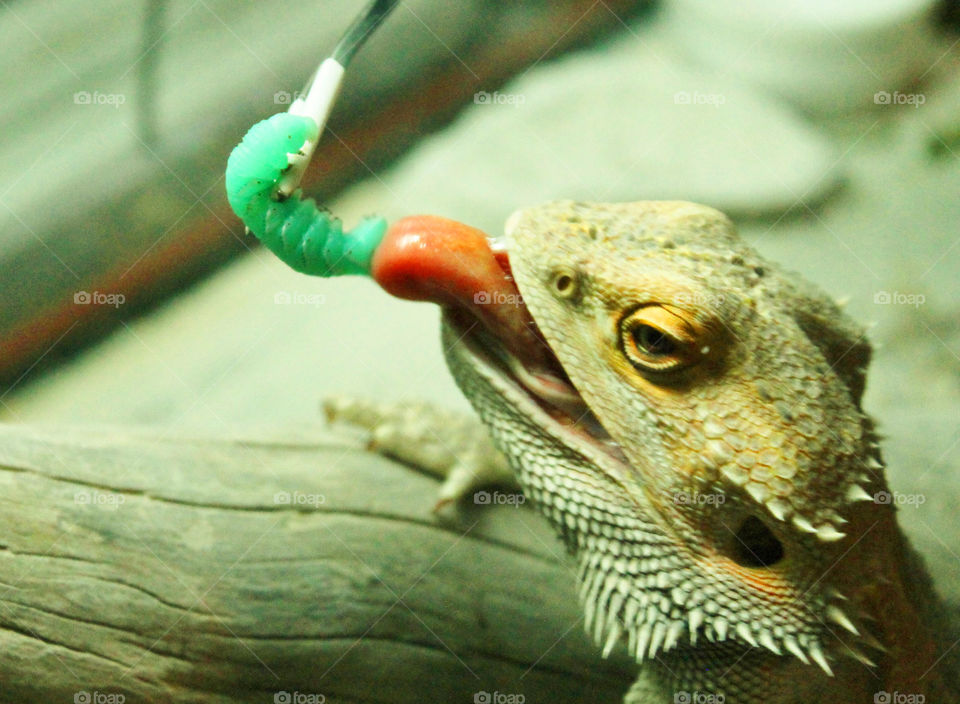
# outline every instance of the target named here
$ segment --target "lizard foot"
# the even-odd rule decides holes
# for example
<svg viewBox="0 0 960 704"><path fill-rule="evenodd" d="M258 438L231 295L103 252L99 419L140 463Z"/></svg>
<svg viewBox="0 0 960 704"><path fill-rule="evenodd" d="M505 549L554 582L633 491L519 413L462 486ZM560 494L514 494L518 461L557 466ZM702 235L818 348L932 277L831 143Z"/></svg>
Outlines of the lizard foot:
<svg viewBox="0 0 960 704"><path fill-rule="evenodd" d="M407 463L443 479L434 510L439 510L484 486L495 484L517 487L517 482L504 457L493 445L485 428L477 418L423 402L384 402L336 396L324 400L322 406L328 423L350 425L369 433L368 448L381 454Z"/></svg>

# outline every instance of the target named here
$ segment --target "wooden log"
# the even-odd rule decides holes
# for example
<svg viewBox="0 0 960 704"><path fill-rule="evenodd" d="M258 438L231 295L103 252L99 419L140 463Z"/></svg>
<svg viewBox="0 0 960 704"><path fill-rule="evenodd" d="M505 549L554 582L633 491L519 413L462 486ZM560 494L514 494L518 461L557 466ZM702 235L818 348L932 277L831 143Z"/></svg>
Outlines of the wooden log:
<svg viewBox="0 0 960 704"><path fill-rule="evenodd" d="M5 425L0 428L0 702L158 703L463 702L619 701L635 669L624 657L603 661L584 635L571 564L544 522L528 508L463 506L440 517L430 513L438 485L432 478L311 428L252 439L175 437L116 429L48 429Z"/></svg>

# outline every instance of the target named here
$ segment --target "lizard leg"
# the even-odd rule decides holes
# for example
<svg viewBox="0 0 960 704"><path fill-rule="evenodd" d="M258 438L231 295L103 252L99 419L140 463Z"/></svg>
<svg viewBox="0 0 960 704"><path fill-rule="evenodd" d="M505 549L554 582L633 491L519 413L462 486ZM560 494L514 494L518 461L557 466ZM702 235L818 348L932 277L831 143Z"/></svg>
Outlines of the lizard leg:
<svg viewBox="0 0 960 704"><path fill-rule="evenodd" d="M329 424L341 423L356 427L369 433L368 447L381 454L410 464L443 479L435 510L454 502L481 487L496 484L518 487L517 482L504 457L493 445L486 429L477 418L469 414L452 412L447 409L423 402L385 402L345 397L331 397L323 400L323 409Z"/></svg>

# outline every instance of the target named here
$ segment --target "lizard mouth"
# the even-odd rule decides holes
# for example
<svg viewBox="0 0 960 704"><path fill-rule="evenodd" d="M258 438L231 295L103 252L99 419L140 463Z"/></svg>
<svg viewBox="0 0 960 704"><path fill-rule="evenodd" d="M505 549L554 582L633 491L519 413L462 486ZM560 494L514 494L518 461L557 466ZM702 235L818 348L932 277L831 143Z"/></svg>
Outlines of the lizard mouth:
<svg viewBox="0 0 960 704"><path fill-rule="evenodd" d="M624 456L572 383L533 319L512 276L508 253L498 240L488 238L485 233L461 223L432 216L416 216L398 221L390 229L375 253L372 265L372 277L389 293L402 298L435 302L443 306L445 326L454 332L448 344L468 350L472 366L480 365L503 381L508 380L522 391L526 405L532 404L548 416L561 435L588 441L621 463L625 463Z"/></svg>
<svg viewBox="0 0 960 704"><path fill-rule="evenodd" d="M593 457L595 465L605 467L614 476L621 476L628 462L618 443L613 439L569 380L558 360L554 356L552 365L544 366L543 355L537 355L536 366L519 350L509 347L512 341L499 338L473 313L458 307L443 308L445 354L459 384L461 372L456 371L466 365L472 374L478 374L500 395L526 415L534 419L565 445ZM601 460L597 452L612 463Z"/></svg>

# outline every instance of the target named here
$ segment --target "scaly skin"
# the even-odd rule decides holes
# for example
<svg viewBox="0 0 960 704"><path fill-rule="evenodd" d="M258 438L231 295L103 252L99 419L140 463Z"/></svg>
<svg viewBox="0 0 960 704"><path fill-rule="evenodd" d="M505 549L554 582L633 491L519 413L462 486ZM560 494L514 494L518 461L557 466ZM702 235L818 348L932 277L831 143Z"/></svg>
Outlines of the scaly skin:
<svg viewBox="0 0 960 704"><path fill-rule="evenodd" d="M797 276L763 259L739 239L727 217L711 208L684 202L609 204L557 202L521 211L509 220L505 245L516 284L537 326L579 396L545 399L504 365L505 348L463 310L445 310L443 334L448 366L527 494L556 529L577 562L587 628L606 654L624 644L642 667L626 702L748 704L891 702L940 704L959 701L955 658L941 626L944 616L925 571L897 526L894 507L874 498L887 490L876 432L860 405L870 350L862 331L829 298ZM451 445L449 416L339 400L327 405L329 416L373 428L377 448L449 476L440 498L445 501L505 472L504 462L458 421Z"/></svg>
<svg viewBox="0 0 960 704"><path fill-rule="evenodd" d="M942 657L951 643L938 630L940 608L927 577L897 526L893 506L872 499L887 488L873 424L860 407L870 349L861 330L827 297L795 275L761 258L740 240L727 217L710 208L683 202L604 204L558 202L520 211L508 222L506 247L517 285L536 323L585 405L556 410L527 391L498 360L498 343L454 310L444 314L444 344L452 373L513 468L524 490L556 528L578 561L587 625L606 653L623 641L643 667L627 702L720 701L752 704L884 701L884 694L923 695L926 702L957 702L956 678Z"/></svg>

